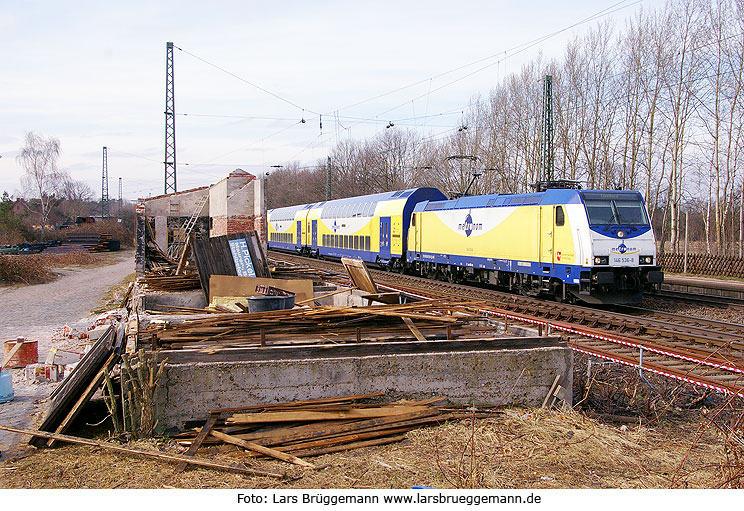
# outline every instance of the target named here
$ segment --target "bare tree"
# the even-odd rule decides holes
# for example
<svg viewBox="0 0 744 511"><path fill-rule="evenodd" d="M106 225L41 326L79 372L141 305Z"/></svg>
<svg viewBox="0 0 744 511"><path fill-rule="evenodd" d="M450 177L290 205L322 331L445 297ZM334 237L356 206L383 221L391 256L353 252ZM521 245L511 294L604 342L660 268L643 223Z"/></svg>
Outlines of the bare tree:
<svg viewBox="0 0 744 511"><path fill-rule="evenodd" d="M25 145L20 151L17 160L25 170L25 174L22 179L22 185L25 191L32 196L37 196L39 200L39 213L41 221L41 239L45 238L46 225L51 208L55 200L55 194L60 183L61 174L56 163L61 153L60 142L57 138L51 137L47 139L32 132L27 132L25 139Z"/></svg>
<svg viewBox="0 0 744 511"><path fill-rule="evenodd" d="M67 202L67 213L73 216L86 216L87 202L93 200L94 194L90 186L84 182L73 179L67 172L63 171L59 173L61 183L59 187L59 196Z"/></svg>

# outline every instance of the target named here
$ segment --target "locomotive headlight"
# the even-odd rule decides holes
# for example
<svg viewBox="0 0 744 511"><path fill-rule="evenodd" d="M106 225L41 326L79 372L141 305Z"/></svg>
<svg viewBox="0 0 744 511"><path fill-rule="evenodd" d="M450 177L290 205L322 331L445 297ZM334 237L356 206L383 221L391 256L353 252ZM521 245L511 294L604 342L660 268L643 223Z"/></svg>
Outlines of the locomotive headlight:
<svg viewBox="0 0 744 511"><path fill-rule="evenodd" d="M601 264L601 258L599 257L595 257L594 259L594 263L597 264Z"/></svg>
<svg viewBox="0 0 744 511"><path fill-rule="evenodd" d="M599 265L605 265L609 264L609 257L607 256L595 256L594 260L594 264Z"/></svg>
<svg viewBox="0 0 744 511"><path fill-rule="evenodd" d="M647 265L653 264L653 256L640 256L639 260L640 262L640 264L649 264Z"/></svg>

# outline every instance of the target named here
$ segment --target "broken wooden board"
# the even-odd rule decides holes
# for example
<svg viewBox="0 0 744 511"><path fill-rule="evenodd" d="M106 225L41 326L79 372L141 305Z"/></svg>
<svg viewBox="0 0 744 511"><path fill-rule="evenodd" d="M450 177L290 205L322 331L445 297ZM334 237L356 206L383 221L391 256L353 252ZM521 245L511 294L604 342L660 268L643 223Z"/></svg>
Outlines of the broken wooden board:
<svg viewBox="0 0 744 511"><path fill-rule="evenodd" d="M202 287L208 302L210 297L209 288L211 275L226 275L231 276L250 275L261 278L270 278L271 274L264 254L255 231L246 232L214 237L203 239L195 239L192 244L192 251L197 267ZM249 261L253 270L253 274L245 272ZM239 248L236 243L240 244Z"/></svg>
<svg viewBox="0 0 744 511"><path fill-rule="evenodd" d="M296 294L296 300L304 300L313 298L313 285L311 280L305 279L294 279L290 280L252 277L242 277L223 275L211 275L209 279L209 299L210 303L216 296L261 296L256 290L256 285L265 285L277 287Z"/></svg>
<svg viewBox="0 0 744 511"><path fill-rule="evenodd" d="M374 294L378 293L377 287L363 260L359 259L354 259L343 257L342 256L341 261L355 286L366 293Z"/></svg>
<svg viewBox="0 0 744 511"><path fill-rule="evenodd" d="M121 324L118 331L111 326L80 361L73 372L55 389L56 393L51 398L42 423L39 429L43 431L55 431L73 409L81 396L96 377L107 362L123 338L124 328ZM28 442L37 447L43 447L46 443L46 438L34 437Z"/></svg>
<svg viewBox="0 0 744 511"><path fill-rule="evenodd" d="M203 442L209 435L211 431L218 419L218 416L210 414L203 428L200 428L198 435L192 444L184 455L185 456L194 456ZM188 464L185 462L176 467L175 473L181 473L186 469Z"/></svg>
<svg viewBox="0 0 744 511"><path fill-rule="evenodd" d="M95 377L90 382L88 386L80 396L74 405L53 433L64 433L79 415L85 405L89 402L93 395L103 383L106 374L112 370L116 354L112 352L104 365ZM56 440L50 439L47 443L48 446L53 447Z"/></svg>

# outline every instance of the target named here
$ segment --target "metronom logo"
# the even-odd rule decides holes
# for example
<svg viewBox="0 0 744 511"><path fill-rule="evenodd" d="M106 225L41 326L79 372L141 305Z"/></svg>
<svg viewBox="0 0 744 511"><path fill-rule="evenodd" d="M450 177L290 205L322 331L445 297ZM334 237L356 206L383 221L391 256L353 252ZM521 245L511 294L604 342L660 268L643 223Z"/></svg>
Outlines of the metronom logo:
<svg viewBox="0 0 744 511"><path fill-rule="evenodd" d="M474 223L470 213L468 213L465 219L464 223L458 224L458 230L464 231L467 237L469 237L473 231L477 231L483 229L482 223Z"/></svg>

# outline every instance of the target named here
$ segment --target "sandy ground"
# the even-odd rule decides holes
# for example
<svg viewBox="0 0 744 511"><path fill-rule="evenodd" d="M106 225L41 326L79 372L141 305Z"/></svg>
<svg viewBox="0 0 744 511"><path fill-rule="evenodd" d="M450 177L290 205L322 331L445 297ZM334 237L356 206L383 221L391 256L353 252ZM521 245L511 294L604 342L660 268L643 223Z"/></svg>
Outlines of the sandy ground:
<svg viewBox="0 0 744 511"><path fill-rule="evenodd" d="M98 267L67 268L56 270L60 277L46 284L0 288L0 341L12 340L20 336L38 341L39 362L44 363L51 346L75 344L61 335L64 325L69 326L73 332L85 332L90 324L90 311L99 305L109 288L119 283L134 271L134 259L132 250L109 254L111 264ZM30 383L25 380L22 369L13 369L14 400L0 405L0 423L26 428L34 424L34 415L43 409L42 402L50 393L57 383ZM19 435L0 431L0 455L3 459L23 453L26 441ZM54 363L71 363L79 360L79 355L68 353L59 353Z"/></svg>

